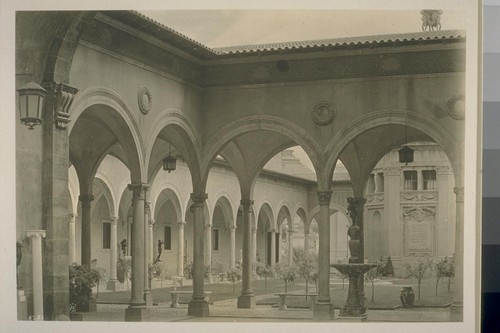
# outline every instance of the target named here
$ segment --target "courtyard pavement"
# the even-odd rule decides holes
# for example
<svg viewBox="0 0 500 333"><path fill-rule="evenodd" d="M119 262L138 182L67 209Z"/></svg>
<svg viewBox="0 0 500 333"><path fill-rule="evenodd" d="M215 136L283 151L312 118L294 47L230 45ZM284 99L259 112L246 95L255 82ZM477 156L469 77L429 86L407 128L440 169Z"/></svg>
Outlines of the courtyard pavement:
<svg viewBox="0 0 500 333"><path fill-rule="evenodd" d="M236 297L232 299L215 302L210 305L210 317L195 317L187 315L187 304L182 304L177 308L170 308L170 302L161 302L154 306L149 308L149 317L148 322L309 322L314 321L312 311L308 309L289 308L285 311L271 305L259 305L251 309L238 309ZM368 309L367 322L444 322L449 321L449 308L424 308L400 309L390 310L380 310ZM83 313L82 321L94 321L123 322L128 304L103 304L97 303L97 312ZM256 296L256 302L267 299L275 294L269 294ZM336 309L334 322L338 321L339 309ZM163 287L175 286L166 281Z"/></svg>

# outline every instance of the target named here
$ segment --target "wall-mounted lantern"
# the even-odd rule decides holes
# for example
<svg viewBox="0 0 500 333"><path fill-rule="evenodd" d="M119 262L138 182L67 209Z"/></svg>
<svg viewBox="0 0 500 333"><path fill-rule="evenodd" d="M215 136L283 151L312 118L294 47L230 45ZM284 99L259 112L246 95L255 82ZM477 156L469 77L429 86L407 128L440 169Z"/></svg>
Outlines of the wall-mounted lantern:
<svg viewBox="0 0 500 333"><path fill-rule="evenodd" d="M31 81L25 85L17 90L19 97L19 105L20 119L21 123L29 127L30 130L33 130L34 126L38 125L42 123L42 112L45 99L47 91L35 82Z"/></svg>

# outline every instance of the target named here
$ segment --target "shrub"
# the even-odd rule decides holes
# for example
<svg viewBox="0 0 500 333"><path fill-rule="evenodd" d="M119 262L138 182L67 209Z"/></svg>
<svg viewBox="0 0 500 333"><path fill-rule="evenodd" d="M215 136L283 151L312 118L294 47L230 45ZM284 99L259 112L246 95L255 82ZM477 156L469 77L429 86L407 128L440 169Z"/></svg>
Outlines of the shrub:
<svg viewBox="0 0 500 333"><path fill-rule="evenodd" d="M184 277L187 279L192 279L193 273L193 265L192 261L188 260L185 256L184 265Z"/></svg>
<svg viewBox="0 0 500 333"><path fill-rule="evenodd" d="M308 287L309 281L313 280L312 279L312 275L317 269L317 263L313 258L308 256L303 255L298 258L297 267L297 271L299 275L305 279L306 284L305 289L306 293L308 293Z"/></svg>
<svg viewBox="0 0 500 333"><path fill-rule="evenodd" d="M131 257L123 257L118 260L117 265L117 279L122 283L127 282L127 290L130 277L131 271Z"/></svg>
<svg viewBox="0 0 500 333"><path fill-rule="evenodd" d="M71 313L81 310L89 301L92 295L92 288L95 287L99 280L100 279L98 271L88 268L84 266L74 263L69 266L69 278L70 310Z"/></svg>

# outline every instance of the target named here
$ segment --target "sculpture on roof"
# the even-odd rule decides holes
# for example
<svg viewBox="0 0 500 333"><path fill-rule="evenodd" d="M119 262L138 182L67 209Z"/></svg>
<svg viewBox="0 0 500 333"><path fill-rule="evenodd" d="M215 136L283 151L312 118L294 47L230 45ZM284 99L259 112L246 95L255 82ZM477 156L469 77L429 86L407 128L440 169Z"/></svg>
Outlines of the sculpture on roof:
<svg viewBox="0 0 500 333"><path fill-rule="evenodd" d="M440 17L443 12L442 10L421 10L422 18L422 30L425 31L435 31L433 30L439 31L441 30Z"/></svg>

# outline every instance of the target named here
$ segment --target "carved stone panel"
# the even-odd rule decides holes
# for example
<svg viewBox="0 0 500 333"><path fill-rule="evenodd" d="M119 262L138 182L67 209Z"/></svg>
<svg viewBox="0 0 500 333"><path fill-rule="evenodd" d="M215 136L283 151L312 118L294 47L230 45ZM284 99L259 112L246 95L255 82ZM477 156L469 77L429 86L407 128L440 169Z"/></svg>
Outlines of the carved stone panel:
<svg viewBox="0 0 500 333"><path fill-rule="evenodd" d="M404 220L404 244L405 256L420 256L433 255L434 251L435 235L435 207L420 207L412 207L404 208L403 218Z"/></svg>

